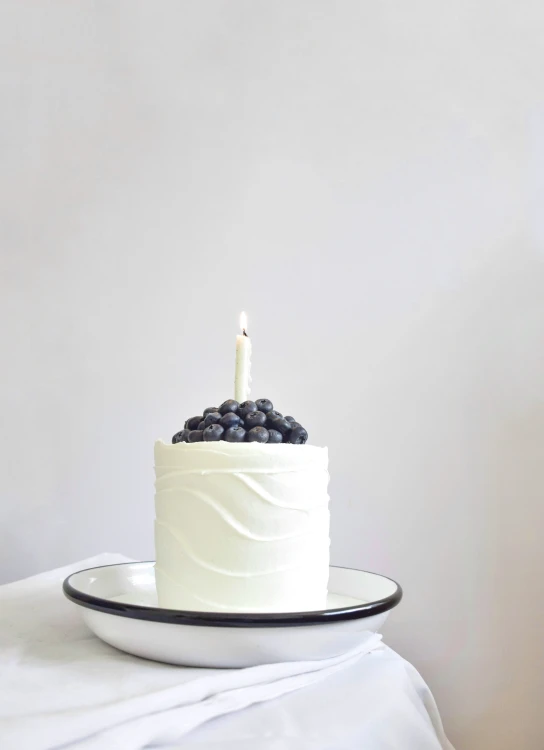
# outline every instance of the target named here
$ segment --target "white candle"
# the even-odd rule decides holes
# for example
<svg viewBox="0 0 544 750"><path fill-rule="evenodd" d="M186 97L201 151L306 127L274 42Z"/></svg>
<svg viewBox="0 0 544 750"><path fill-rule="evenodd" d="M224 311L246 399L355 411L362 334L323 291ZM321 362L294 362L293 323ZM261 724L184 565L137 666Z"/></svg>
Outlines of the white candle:
<svg viewBox="0 0 544 750"><path fill-rule="evenodd" d="M247 315L242 311L240 318L240 326L242 330L242 335L238 335L236 339L236 354L235 377L235 400L241 403L249 399L251 378L250 374L251 364L251 341L247 334Z"/></svg>

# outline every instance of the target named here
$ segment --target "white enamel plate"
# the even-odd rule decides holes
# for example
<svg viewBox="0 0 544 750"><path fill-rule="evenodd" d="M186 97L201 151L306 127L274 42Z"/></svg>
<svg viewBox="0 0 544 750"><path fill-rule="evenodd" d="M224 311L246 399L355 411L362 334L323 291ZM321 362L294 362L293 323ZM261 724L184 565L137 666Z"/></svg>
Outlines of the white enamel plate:
<svg viewBox="0 0 544 750"><path fill-rule="evenodd" d="M400 602L402 594L401 586L389 578L377 574L353 569L331 566L327 608L321 611L260 614L186 611L161 608L157 604L153 562L137 562L98 567L80 571L69 576L63 583L64 594L78 606L88 627L101 639L120 650L145 658L173 664L203 667L245 667L275 662L323 659L343 654L359 645L364 634L376 632L384 623L390 610Z"/></svg>

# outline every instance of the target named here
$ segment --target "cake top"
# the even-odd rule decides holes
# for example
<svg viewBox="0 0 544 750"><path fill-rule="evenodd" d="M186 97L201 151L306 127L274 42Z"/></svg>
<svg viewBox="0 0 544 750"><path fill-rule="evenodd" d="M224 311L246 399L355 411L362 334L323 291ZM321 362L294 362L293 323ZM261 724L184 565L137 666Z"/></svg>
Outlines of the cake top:
<svg viewBox="0 0 544 750"><path fill-rule="evenodd" d="M154 446L155 466L166 472L180 470L186 473L195 473L232 472L263 475L269 473L277 475L284 473L323 470L328 470L328 448L307 444L302 447L294 444L261 444L256 442L230 443L226 441L185 443L181 446L157 439Z"/></svg>
<svg viewBox="0 0 544 750"><path fill-rule="evenodd" d="M185 423L184 428L173 436L172 443L185 442L191 443L221 441L233 443L255 442L265 444L274 444L287 443L296 445L307 443L308 432L291 416L284 416L274 409L273 403L268 399L259 399L255 401L245 401L241 404L229 398L218 407L207 407L202 414L188 419Z"/></svg>

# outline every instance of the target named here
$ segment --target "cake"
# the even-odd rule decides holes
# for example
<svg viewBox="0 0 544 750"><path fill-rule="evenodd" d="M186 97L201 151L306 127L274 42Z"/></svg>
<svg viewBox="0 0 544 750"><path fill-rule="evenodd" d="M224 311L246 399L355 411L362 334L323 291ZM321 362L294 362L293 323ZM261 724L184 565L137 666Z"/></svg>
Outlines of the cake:
<svg viewBox="0 0 544 750"><path fill-rule="evenodd" d="M203 416L187 420L185 429L175 435L170 444L159 440L155 446L156 495L155 504L156 583L160 606L173 609L226 612L291 612L323 609L326 604L329 558L328 449L306 444L307 432L292 418L285 418L273 410L271 402L262 399L256 402L227 401L217 410L208 409Z"/></svg>

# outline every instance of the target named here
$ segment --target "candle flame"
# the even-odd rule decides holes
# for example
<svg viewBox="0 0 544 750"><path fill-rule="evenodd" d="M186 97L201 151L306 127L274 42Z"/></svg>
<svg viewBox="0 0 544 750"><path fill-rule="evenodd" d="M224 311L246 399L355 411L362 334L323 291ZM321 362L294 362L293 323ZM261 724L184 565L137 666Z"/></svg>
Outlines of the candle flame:
<svg viewBox="0 0 544 750"><path fill-rule="evenodd" d="M244 335L247 335L247 326L248 328L247 321L247 316L245 312L241 312L240 317L240 328L241 328Z"/></svg>

